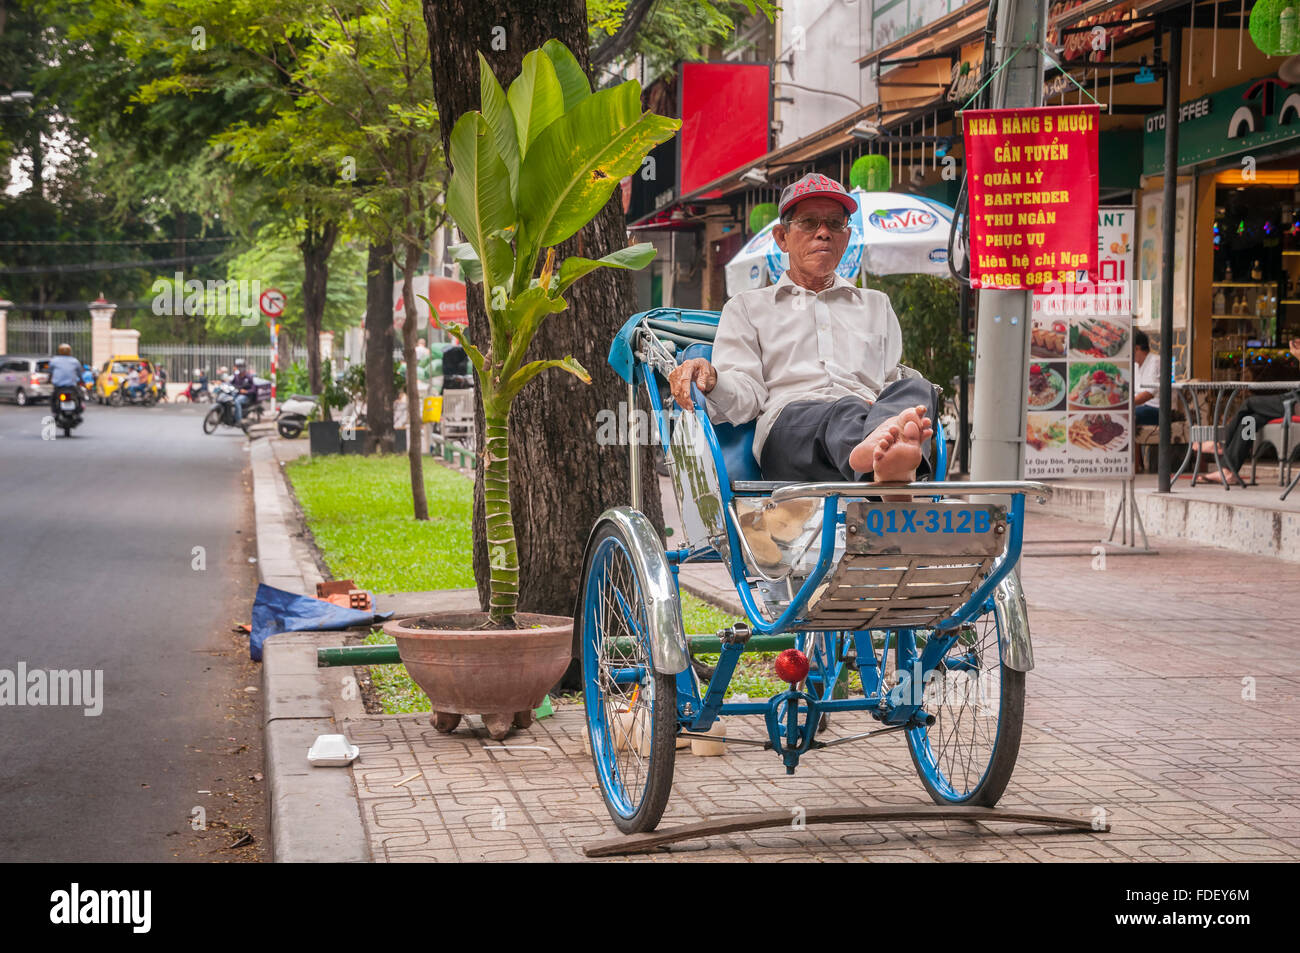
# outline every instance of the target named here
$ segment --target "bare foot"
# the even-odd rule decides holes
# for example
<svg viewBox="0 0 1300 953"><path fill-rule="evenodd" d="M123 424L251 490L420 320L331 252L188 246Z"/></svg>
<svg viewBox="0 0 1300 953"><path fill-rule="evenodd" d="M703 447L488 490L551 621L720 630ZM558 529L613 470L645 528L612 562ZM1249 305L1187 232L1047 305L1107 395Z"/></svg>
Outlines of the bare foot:
<svg viewBox="0 0 1300 953"><path fill-rule="evenodd" d="M874 451L871 469L875 482L911 481L915 478L916 470L922 459L922 430L916 420L909 419L902 423L898 437L886 442L880 441Z"/></svg>
<svg viewBox="0 0 1300 953"><path fill-rule="evenodd" d="M856 471L862 473L871 472L873 460L878 447L883 443L888 444L893 442L900 434L897 416L886 421L879 426L859 444L852 451L849 458L850 466Z"/></svg>
<svg viewBox="0 0 1300 953"><path fill-rule="evenodd" d="M926 409L924 405L906 408L897 416L887 420L879 426L850 453L849 464L856 472L872 474L876 450L885 448L899 437L902 425L909 421L915 422L921 431L921 441L926 440L933 436L933 427L931 419L924 416Z"/></svg>

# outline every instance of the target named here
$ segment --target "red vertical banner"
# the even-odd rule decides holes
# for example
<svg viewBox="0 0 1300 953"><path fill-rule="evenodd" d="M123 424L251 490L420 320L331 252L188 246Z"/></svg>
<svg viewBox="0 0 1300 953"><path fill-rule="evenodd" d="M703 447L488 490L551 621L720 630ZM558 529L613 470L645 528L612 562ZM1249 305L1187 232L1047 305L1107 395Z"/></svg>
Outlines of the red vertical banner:
<svg viewBox="0 0 1300 953"><path fill-rule="evenodd" d="M975 289L1057 291L1062 285L1097 281L1098 147L1099 106L1094 104L1023 109L968 110L963 113L969 196L971 283Z"/></svg>

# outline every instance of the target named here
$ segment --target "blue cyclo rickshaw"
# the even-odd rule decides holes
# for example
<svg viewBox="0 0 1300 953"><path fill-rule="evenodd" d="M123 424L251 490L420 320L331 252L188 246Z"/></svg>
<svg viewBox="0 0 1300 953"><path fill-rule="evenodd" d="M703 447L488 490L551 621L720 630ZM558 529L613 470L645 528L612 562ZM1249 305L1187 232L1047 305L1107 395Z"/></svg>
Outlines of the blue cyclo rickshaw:
<svg viewBox="0 0 1300 953"><path fill-rule="evenodd" d="M1014 570L1020 557L1026 494L1046 500L1051 488L1033 482L948 483L944 437L936 420L934 481L905 484L779 483L764 480L752 455L753 427L710 423L704 397L693 389L695 412L683 412L668 395L667 376L682 359L710 357L719 313L660 308L632 316L613 341L609 361L628 386L629 420L640 395L648 400L670 472L686 538L669 551L641 511L640 447L631 439L631 502L602 513L588 539L577 615L590 746L603 797L616 826L626 834L654 830L670 797L677 739L704 735L721 715L762 715L768 740L726 739L773 749L792 774L802 757L821 748L902 731L921 782L936 804L992 807L1004 792L1018 756L1027 672L1033 665L1025 602ZM749 621L723 630L707 649L684 633L678 583L681 565L709 561L725 563ZM777 673L791 687L767 701L723 702L741 653L768 650L780 635L794 644L777 658ZM863 711L878 723L861 733L820 740L825 715ZM691 648L720 655L705 691L691 661ZM845 698L850 674L857 671L862 694Z"/></svg>

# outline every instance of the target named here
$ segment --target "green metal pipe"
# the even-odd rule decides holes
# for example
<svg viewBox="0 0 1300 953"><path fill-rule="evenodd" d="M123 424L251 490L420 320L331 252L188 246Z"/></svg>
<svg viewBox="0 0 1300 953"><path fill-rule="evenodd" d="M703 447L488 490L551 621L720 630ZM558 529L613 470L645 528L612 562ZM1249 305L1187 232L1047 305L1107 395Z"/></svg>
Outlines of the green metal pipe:
<svg viewBox="0 0 1300 953"><path fill-rule="evenodd" d="M341 647L324 647L318 649L317 661L319 667L364 665L399 664L400 658L397 647L391 644L383 645L361 645ZM795 634L752 635L744 651L751 652L773 652L795 647ZM687 636L690 651L694 654L719 652L720 644L716 634L696 634ZM631 645L625 640L614 640L616 650L626 653L631 650Z"/></svg>
<svg viewBox="0 0 1300 953"><path fill-rule="evenodd" d="M323 647L318 649L317 663L319 667L361 665L396 664L401 662L397 646L393 644L382 645L360 645L341 647Z"/></svg>

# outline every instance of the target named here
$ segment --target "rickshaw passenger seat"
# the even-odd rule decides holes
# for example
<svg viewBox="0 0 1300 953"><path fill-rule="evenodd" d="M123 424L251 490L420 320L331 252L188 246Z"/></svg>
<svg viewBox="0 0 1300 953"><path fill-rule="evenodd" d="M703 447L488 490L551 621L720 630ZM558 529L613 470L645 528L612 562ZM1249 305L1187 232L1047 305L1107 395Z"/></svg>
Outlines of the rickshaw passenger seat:
<svg viewBox="0 0 1300 953"><path fill-rule="evenodd" d="M756 421L750 421L744 424L713 423L713 428L718 440L726 470L726 478L733 483L739 481L760 481L764 479L752 452ZM687 346L683 351L681 357L683 361L693 358L711 360L712 346L708 344L697 343Z"/></svg>

